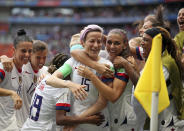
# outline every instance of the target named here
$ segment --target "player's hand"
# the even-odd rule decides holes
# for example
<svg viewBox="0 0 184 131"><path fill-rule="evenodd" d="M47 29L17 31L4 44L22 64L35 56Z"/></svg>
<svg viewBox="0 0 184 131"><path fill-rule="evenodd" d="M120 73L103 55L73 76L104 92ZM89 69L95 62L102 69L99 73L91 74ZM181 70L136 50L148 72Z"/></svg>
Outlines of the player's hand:
<svg viewBox="0 0 184 131"><path fill-rule="evenodd" d="M113 64L116 69L121 68L124 66L124 63L129 62L127 60L120 56L118 56L114 59Z"/></svg>
<svg viewBox="0 0 184 131"><path fill-rule="evenodd" d="M11 96L14 102L14 108L16 109L20 109L22 106L22 100L18 94L14 91L12 91Z"/></svg>
<svg viewBox="0 0 184 131"><path fill-rule="evenodd" d="M86 88L86 85L81 85L71 82L70 86L69 84L69 89L70 89L77 100L81 100L81 101L86 99L86 98L88 95L86 91L83 89Z"/></svg>
<svg viewBox="0 0 184 131"><path fill-rule="evenodd" d="M127 60L129 63L134 69L138 70L138 66L133 56L129 56L127 59Z"/></svg>
<svg viewBox="0 0 184 131"><path fill-rule="evenodd" d="M5 71L10 72L12 71L13 67L13 59L8 57L4 55L2 56L1 57L1 62Z"/></svg>
<svg viewBox="0 0 184 131"><path fill-rule="evenodd" d="M81 65L77 68L78 70L78 74L82 76L83 77L90 79L90 76L92 76L93 72L89 70L90 69L82 65Z"/></svg>
<svg viewBox="0 0 184 131"><path fill-rule="evenodd" d="M107 78L112 78L114 74L112 70L111 70L109 65L107 64L98 64L96 70L98 73Z"/></svg>
<svg viewBox="0 0 184 131"><path fill-rule="evenodd" d="M100 114L102 113L97 113L97 114L90 116L89 115L90 123L98 126L102 124L105 120L104 115Z"/></svg>
<svg viewBox="0 0 184 131"><path fill-rule="evenodd" d="M38 79L39 80L36 82L40 83L45 77L47 75L42 73Z"/></svg>

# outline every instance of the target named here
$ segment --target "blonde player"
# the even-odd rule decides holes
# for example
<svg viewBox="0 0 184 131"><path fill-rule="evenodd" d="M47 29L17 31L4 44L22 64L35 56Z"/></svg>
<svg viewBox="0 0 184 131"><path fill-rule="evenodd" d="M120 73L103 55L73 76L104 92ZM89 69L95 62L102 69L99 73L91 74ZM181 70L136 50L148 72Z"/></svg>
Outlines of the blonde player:
<svg viewBox="0 0 184 131"><path fill-rule="evenodd" d="M52 78L52 77L56 76L60 78L64 78L70 74L72 81L79 84L84 85L86 85L85 91L89 94L88 95L86 99L82 101L76 99L72 99L71 104L71 113L72 115L83 116L89 116L94 114L98 112L103 109L106 105L106 100L98 92L90 80L80 76L77 72L77 68L82 64L71 57L62 67L53 74L53 76L47 80L47 83L53 85L51 86L55 86L55 84ZM84 47L84 51L91 59L100 63L106 63L112 66L113 65L109 61L99 57L98 54L102 46L102 32L103 32L102 28L96 25L87 25L89 26L85 27L81 34L81 43ZM105 109L102 113L106 112L105 117L106 121L100 126L96 126L87 124L80 125L74 130L77 131L87 131L85 130L92 131L96 130L101 131L105 131L109 130L108 116L108 112L106 108ZM90 107L95 103L97 103L104 106ZM95 109L95 112L91 113L90 114L90 110L92 110ZM92 70L96 75L96 70L91 69ZM86 110L89 113L85 114Z"/></svg>
<svg viewBox="0 0 184 131"><path fill-rule="evenodd" d="M19 35L15 38L14 42L13 53L14 51L13 60L13 64L14 62L13 68L11 72L6 72L2 64L0 64L0 71L3 75L4 73L4 77L0 78L1 79L0 86L3 88L15 91L18 93L16 94L21 94L21 90L23 82L22 81L23 78L22 73L22 68L23 64L25 64L29 61L32 51L32 39L28 36L27 36L25 31L23 30L19 30L17 34ZM13 101L10 96L5 96L7 97L0 98L0 130L16 131L18 130L14 107Z"/></svg>

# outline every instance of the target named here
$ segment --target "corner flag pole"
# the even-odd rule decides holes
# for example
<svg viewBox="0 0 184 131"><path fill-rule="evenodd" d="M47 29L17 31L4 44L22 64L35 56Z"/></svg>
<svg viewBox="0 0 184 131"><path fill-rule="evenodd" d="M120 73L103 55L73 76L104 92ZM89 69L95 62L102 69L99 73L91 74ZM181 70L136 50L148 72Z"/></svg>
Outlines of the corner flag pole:
<svg viewBox="0 0 184 131"><path fill-rule="evenodd" d="M157 92L152 92L152 100L151 115L150 130L151 131L158 131L158 103L159 93Z"/></svg>

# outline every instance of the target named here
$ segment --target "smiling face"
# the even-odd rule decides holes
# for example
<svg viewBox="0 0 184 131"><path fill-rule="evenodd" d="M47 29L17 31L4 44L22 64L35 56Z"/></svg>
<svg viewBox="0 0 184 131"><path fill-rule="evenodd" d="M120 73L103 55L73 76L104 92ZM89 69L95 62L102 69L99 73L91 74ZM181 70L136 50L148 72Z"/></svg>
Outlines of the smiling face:
<svg viewBox="0 0 184 131"><path fill-rule="evenodd" d="M38 51L32 54L31 59L31 64L33 69L38 71L40 69L44 66L46 59L48 50L47 52L47 49L46 49L42 51Z"/></svg>
<svg viewBox="0 0 184 131"><path fill-rule="evenodd" d="M107 52L108 50L109 55L112 59L119 55L120 55L121 51L122 53L123 47L126 48L126 47L124 43L124 36L121 35L117 33L109 33L107 37L106 48Z"/></svg>
<svg viewBox="0 0 184 131"><path fill-rule="evenodd" d="M96 60L98 59L98 55L100 50L101 50L102 46L102 34L101 32L93 31L91 32L89 32L86 37L85 41L81 41L82 44L85 50L85 51L91 59Z"/></svg>
<svg viewBox="0 0 184 131"><path fill-rule="evenodd" d="M180 9L178 13L177 20L178 26L180 31L184 31L184 8Z"/></svg>
<svg viewBox="0 0 184 131"><path fill-rule="evenodd" d="M14 49L14 59L16 66L21 68L23 64L27 64L27 63L30 59L32 52L32 42L19 42L21 43L17 44L16 48L12 48Z"/></svg>
<svg viewBox="0 0 184 131"><path fill-rule="evenodd" d="M151 50L152 42L152 37L145 33L144 32L142 40L141 45L143 49L143 56L144 58L148 58L149 54Z"/></svg>

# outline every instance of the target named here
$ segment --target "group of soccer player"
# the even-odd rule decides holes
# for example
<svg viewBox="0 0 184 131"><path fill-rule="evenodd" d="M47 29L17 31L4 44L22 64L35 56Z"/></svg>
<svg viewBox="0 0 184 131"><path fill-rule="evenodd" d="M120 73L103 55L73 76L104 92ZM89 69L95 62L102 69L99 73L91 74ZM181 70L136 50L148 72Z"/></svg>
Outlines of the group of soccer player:
<svg viewBox="0 0 184 131"><path fill-rule="evenodd" d="M183 48L184 38L183 34L184 30L184 8L180 9L177 20L180 31L173 41L170 35L168 23L161 19L162 8L158 7L157 13L152 15L148 15L144 20L139 31L141 36L134 38L129 41L125 30L117 28L110 30L106 36L102 27L94 24L88 25L81 30L79 34L76 34L71 37L70 46L71 58L65 54L57 54L50 63L48 67L44 66L48 52L48 48L45 42L38 40L32 40L23 29L19 30L14 41L14 45L12 49L13 53L13 58L9 58L5 56L0 56L0 95L5 97L0 97L0 130L5 131L81 131L143 131L147 125L147 115L139 103L134 96L134 90L141 74L144 68L145 63L151 50L152 40L160 32L163 38L162 54L163 70L168 90L170 101L169 107L159 114L158 131L180 131L184 130L184 89L183 91L184 81L183 75L184 67L184 50ZM106 50L101 50L104 44Z"/></svg>

